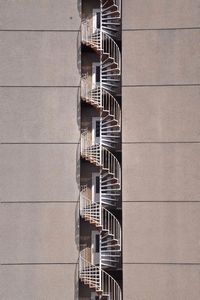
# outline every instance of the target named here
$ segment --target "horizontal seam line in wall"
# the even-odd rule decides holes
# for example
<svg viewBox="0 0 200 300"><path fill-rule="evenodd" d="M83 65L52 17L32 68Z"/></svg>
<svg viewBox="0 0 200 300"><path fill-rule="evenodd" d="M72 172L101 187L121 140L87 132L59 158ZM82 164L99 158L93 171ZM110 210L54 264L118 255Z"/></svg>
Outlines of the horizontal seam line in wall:
<svg viewBox="0 0 200 300"><path fill-rule="evenodd" d="M197 83L193 84L157 84L147 85L149 84L143 85L145 84L141 85L143 84L139 85L122 85L122 88L127 87L127 88L132 87L174 87L172 86L176 87L177 85L177 87L181 86L179 87L184 86L200 86L200 83Z"/></svg>
<svg viewBox="0 0 200 300"><path fill-rule="evenodd" d="M20 265L18 266L23 265L76 265L79 263L70 263L59 262L55 263L1 263L2 266L15 266Z"/></svg>
<svg viewBox="0 0 200 300"><path fill-rule="evenodd" d="M79 201L65 201L59 200L61 201L1 201L0 203L3 204L51 204L49 203L56 204L60 204L64 203L66 204L70 203L68 204L75 203L79 203Z"/></svg>
<svg viewBox="0 0 200 300"><path fill-rule="evenodd" d="M1 85L0 88L80 88L80 85L68 86L39 86L33 85L35 86L26 85L28 86L24 85L26 86L14 85Z"/></svg>
<svg viewBox="0 0 200 300"><path fill-rule="evenodd" d="M162 262L164 263L160 262L151 262L153 263L147 262L123 262L123 265L127 264L128 265L132 264L135 265L200 265L200 263L186 263L182 262L178 263L174 263L172 262L168 263Z"/></svg>
<svg viewBox="0 0 200 300"><path fill-rule="evenodd" d="M67 30L63 29L51 29L53 30L49 29L0 29L0 32L80 32L80 29L73 29L69 30L65 29Z"/></svg>
<svg viewBox="0 0 200 300"><path fill-rule="evenodd" d="M46 142L1 142L0 145L68 145L66 144L73 145L78 145L81 143L77 142L78 143L72 142L51 142L53 143L48 142L44 143ZM139 144L200 144L200 141L196 141L184 142L179 141L175 142L125 142L119 143L124 145Z"/></svg>
<svg viewBox="0 0 200 300"><path fill-rule="evenodd" d="M62 201L1 201L0 203L3 204L42 204L50 204L48 203L57 204L61 204L63 203L68 204L75 203L79 203L79 201L64 201L60 200ZM159 201L153 200L143 200L139 201L140 200L136 201L124 201L121 203L200 203L200 201L198 200L190 200L192 201L186 200L169 200L163 201L157 200Z"/></svg>
<svg viewBox="0 0 200 300"><path fill-rule="evenodd" d="M139 201L139 200L137 201L122 201L122 203L149 203L147 202L154 203L200 203L200 201L198 200L190 200L192 201L186 200L162 200L164 201L160 200L156 201L157 200L143 200Z"/></svg>
<svg viewBox="0 0 200 300"><path fill-rule="evenodd" d="M34 86L28 85L1 85L0 88L80 88L80 85L68 86L60 86L62 85L56 86L42 86L32 85ZM122 89L124 87L155 87L178 86L200 86L200 83L196 83L198 84L171 84L149 85L122 85Z"/></svg>
<svg viewBox="0 0 200 300"><path fill-rule="evenodd" d="M127 31L167 31L170 30L168 31L172 30L170 31L177 30L200 30L200 27L181 27L183 28L179 27L171 27L167 28L130 28L122 29L122 32Z"/></svg>
<svg viewBox="0 0 200 300"><path fill-rule="evenodd" d="M122 144L128 144L126 145L131 144L199 144L200 142L200 141L168 141L164 142L160 141L160 142L153 141L151 142L122 142Z"/></svg>
<svg viewBox="0 0 200 300"><path fill-rule="evenodd" d="M48 142L44 143L46 142L1 142L0 144L3 145L19 145L17 144L22 145L68 145L66 144L74 145L78 145L81 143L77 142L78 143L72 142L51 142L53 143Z"/></svg>

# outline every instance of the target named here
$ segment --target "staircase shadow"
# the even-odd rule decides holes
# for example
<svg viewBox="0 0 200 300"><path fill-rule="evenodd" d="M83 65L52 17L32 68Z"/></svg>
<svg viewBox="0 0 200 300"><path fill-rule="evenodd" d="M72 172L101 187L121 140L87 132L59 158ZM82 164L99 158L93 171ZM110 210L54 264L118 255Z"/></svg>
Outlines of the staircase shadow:
<svg viewBox="0 0 200 300"><path fill-rule="evenodd" d="M79 268L78 259L75 267L74 278L74 300L80 299L79 298Z"/></svg>
<svg viewBox="0 0 200 300"><path fill-rule="evenodd" d="M76 205L74 219L75 217L75 239L76 247L79 254L79 235L80 237L79 230L80 232L79 223L79 211L80 191L80 136L79 139L76 150L76 181L79 193ZM74 300L80 299L79 298L79 259L78 257L77 261L74 274ZM81 24L77 35L77 68L79 72L79 73L81 77ZM81 130L81 112L80 91L80 87L79 85L77 92L77 123L79 131ZM77 0L77 10L79 14L79 15L81 19L82 13L82 0Z"/></svg>
<svg viewBox="0 0 200 300"><path fill-rule="evenodd" d="M76 44L77 42L77 68L80 75L81 75L81 26L80 24L79 30L77 35L77 39Z"/></svg>
<svg viewBox="0 0 200 300"><path fill-rule="evenodd" d="M74 217L75 221L75 242L77 251L79 254L79 245L80 231L79 220L79 210L80 192L80 137L77 145L76 152L76 181L78 189L78 198L76 204ZM79 299L78 294L79 296L79 259L78 257L75 269L74 278L74 300L75 300ZM79 125L80 127L79 121L80 123L80 117L78 116L78 112L79 110L77 105L77 122Z"/></svg>
<svg viewBox="0 0 200 300"><path fill-rule="evenodd" d="M77 0L77 10L79 13L80 18L82 14L82 0Z"/></svg>

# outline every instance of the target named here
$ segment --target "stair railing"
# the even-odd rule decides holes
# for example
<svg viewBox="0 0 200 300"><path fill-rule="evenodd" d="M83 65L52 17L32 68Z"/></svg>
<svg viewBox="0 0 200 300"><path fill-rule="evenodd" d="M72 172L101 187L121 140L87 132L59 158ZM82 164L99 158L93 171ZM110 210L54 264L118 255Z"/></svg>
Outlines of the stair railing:
<svg viewBox="0 0 200 300"><path fill-rule="evenodd" d="M82 42L85 44L89 45L96 50L108 55L108 58L113 59L113 63L115 63L118 67L120 73L121 67L121 57L120 50L116 42L106 33L98 29L93 33L89 34L89 21L87 20L82 23L82 32L83 30L82 38Z"/></svg>
<svg viewBox="0 0 200 300"><path fill-rule="evenodd" d="M103 146L105 142L109 147L109 139L113 140L118 134L121 128L121 112L119 104L116 100L106 89L113 91L116 87L119 81L119 76L121 73L121 57L120 50L116 42L103 29L103 20L101 23L101 28L92 33L88 20L82 21L82 42L100 54L100 86L88 92L87 82L82 80L81 87L81 98L100 109L100 143L92 146L91 137L87 129L81 131L81 156L92 163L100 167L100 203L93 202L85 195L84 191L81 192L80 199L80 215L100 229L100 257L99 266L96 266L91 263L91 248L86 248L81 251L79 265L80 279L91 288L94 288L97 293L102 297L106 297L110 300L121 300L121 288L114 278L102 269L102 265L106 266L106 261L110 261L111 265L120 256L121 246L121 225L114 215L102 205L111 201L117 201L116 198L121 188L121 167L119 162L115 156L107 149ZM120 14L121 8L121 0L113 0L113 6L116 6ZM103 9L108 1L100 0L101 14L101 21L102 19ZM110 8L108 6L103 12L109 13ZM112 20L110 25L120 25ZM104 24L105 27L107 21ZM116 28L112 30L116 31Z"/></svg>
<svg viewBox="0 0 200 300"><path fill-rule="evenodd" d="M119 104L115 98L109 92L102 88L98 86L90 91L88 89L88 85L87 80L82 80L81 85L81 94L82 100L99 109L100 109L100 133L101 141L102 145L113 148L119 141L120 136L121 132L121 109Z"/></svg>
<svg viewBox="0 0 200 300"><path fill-rule="evenodd" d="M80 253L79 264L79 268L80 280L82 281L91 288L94 288L97 293L103 297L108 297L109 300L122 300L121 289L119 285L113 277L99 267L92 264L90 259L89 261L88 259L89 255L91 258L91 249L89 248L84 248Z"/></svg>

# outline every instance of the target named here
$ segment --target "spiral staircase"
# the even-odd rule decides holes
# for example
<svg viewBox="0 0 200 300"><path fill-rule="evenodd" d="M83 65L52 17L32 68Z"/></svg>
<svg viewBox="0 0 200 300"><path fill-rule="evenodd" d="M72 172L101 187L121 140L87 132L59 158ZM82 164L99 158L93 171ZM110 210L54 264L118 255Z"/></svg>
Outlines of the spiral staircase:
<svg viewBox="0 0 200 300"><path fill-rule="evenodd" d="M114 150L117 149L121 136L121 109L116 97L120 94L121 76L121 56L119 47L116 41L119 37L120 28L121 0L100 0L100 6L101 28L92 33L89 20L82 21L82 44L92 49L99 55L100 61L100 84L91 90L86 80L82 78L81 85L81 99L83 103L86 103L98 111L100 118L100 142L92 144L91 135L87 128L81 130L81 158L89 162L99 169L99 200L97 201L88 197L87 187L81 188L80 199L80 215L83 220L94 226L99 233L99 264L94 264L92 260L92 249L87 247L80 252L79 265L79 277L81 282L97 294L99 299L112 300L122 300L121 288L115 279L109 274L109 270L113 270L117 268L121 260L121 225L114 213L111 213L110 208L114 211L118 206L121 195L121 168L120 163L114 154Z"/></svg>
<svg viewBox="0 0 200 300"><path fill-rule="evenodd" d="M102 118L101 121L100 133L103 145L107 147L114 148L119 142L121 135L121 109L119 104L112 94L106 90L100 87L97 87L89 92L88 89L87 84L83 79L82 84L82 93L81 97L83 101L89 104L99 110Z"/></svg>
<svg viewBox="0 0 200 300"><path fill-rule="evenodd" d="M100 144L89 145L90 140L88 138L88 133L86 129L81 135L81 156L86 160L94 164L98 167L100 167L100 190L101 200L102 204L113 206L115 205L121 195L121 169L120 164L116 157L106 148Z"/></svg>
<svg viewBox="0 0 200 300"><path fill-rule="evenodd" d="M105 271L98 266L93 265L88 259L89 258L91 254L90 252L90 248L86 248L80 252L79 268L79 272L80 280L87 286L91 289L95 290L95 291L99 296L100 299L104 300L120 300L122 299L121 294L121 289L119 285L115 279Z"/></svg>
<svg viewBox="0 0 200 300"><path fill-rule="evenodd" d="M119 91L121 79L121 56L119 47L113 38L106 33L99 29L96 29L95 33L90 33L90 24L87 20L82 23L82 43L90 47L100 55L101 59L101 84L103 88L111 92L117 93Z"/></svg>
<svg viewBox="0 0 200 300"><path fill-rule="evenodd" d="M101 265L105 268L111 268L116 267L118 263L121 256L121 227L119 222L115 216L107 209L103 206L98 203L93 202L82 194L80 200L80 214L82 218L83 218L91 224L95 226L100 232L101 230L100 241Z"/></svg>
<svg viewBox="0 0 200 300"><path fill-rule="evenodd" d="M121 293L121 289L119 285L115 279L100 267L92 264L89 260L91 255L91 250L90 248L86 248L80 252L79 272L80 280L87 286L91 289L95 291L102 300L121 300L122 298Z"/></svg>
<svg viewBox="0 0 200 300"><path fill-rule="evenodd" d="M103 0L102 3L102 11L101 18L102 30L111 36L115 37L116 39L120 37L121 16L121 0Z"/></svg>

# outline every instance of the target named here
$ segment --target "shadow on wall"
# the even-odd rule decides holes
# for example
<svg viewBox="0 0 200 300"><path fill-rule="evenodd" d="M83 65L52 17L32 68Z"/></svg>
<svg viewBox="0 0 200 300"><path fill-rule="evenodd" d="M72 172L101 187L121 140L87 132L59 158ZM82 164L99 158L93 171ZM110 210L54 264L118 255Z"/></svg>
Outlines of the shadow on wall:
<svg viewBox="0 0 200 300"><path fill-rule="evenodd" d="M79 141L77 145L76 154L76 180L79 192L78 200L76 205L75 212L75 241L78 252L79 252L79 211L80 191L80 141L80 137L79 136ZM80 26L77 37L77 68L81 78L81 24ZM74 275L74 300L77 300L79 297L79 260L78 258L77 262ZM81 105L80 94L81 90L79 85L77 93L77 124L80 132L81 128ZM82 15L82 0L77 0L77 9L79 13L80 19Z"/></svg>
<svg viewBox="0 0 200 300"><path fill-rule="evenodd" d="M79 143L77 144L76 153L76 180L79 192L78 199L76 203L75 214L74 218L75 224L75 239L76 247L79 254L79 214L80 216L79 211L80 191L80 140L79 138ZM79 260L78 258L76 265L76 267L74 275L74 300L76 300L78 299L79 291ZM80 127L80 113L79 115L80 109L80 95L77 107L77 122L79 125Z"/></svg>
<svg viewBox="0 0 200 300"><path fill-rule="evenodd" d="M77 68L79 72L80 76L81 74L81 23L80 25L77 37ZM77 0L77 9L79 13L80 18L81 20L82 14L82 0Z"/></svg>
<svg viewBox="0 0 200 300"><path fill-rule="evenodd" d="M79 296L79 258L78 258L75 266L74 279L74 300L75 300L79 299L78 294ZM79 200L76 205L75 212L75 238L76 246L79 253Z"/></svg>
<svg viewBox="0 0 200 300"><path fill-rule="evenodd" d="M80 141L77 146L76 153L76 180L78 188L79 193L77 202L75 210L75 241L78 252L79 250L79 208L80 190Z"/></svg>
<svg viewBox="0 0 200 300"><path fill-rule="evenodd" d="M77 9L79 13L80 19L82 15L82 0L77 0Z"/></svg>
<svg viewBox="0 0 200 300"><path fill-rule="evenodd" d="M77 261L75 269L74 278L74 300L80 299L79 298L79 266L78 261Z"/></svg>
<svg viewBox="0 0 200 300"><path fill-rule="evenodd" d="M77 123L79 131L80 133L81 127L81 97L80 99L81 95L81 88L79 85L77 92ZM80 142L80 137L79 139L79 144Z"/></svg>
<svg viewBox="0 0 200 300"><path fill-rule="evenodd" d="M80 26L77 37L77 68L79 72L81 78L81 24ZM80 124L81 112L80 98L81 94L81 79L80 82L78 89L77 96L77 124L80 131L81 128ZM81 0L78 0L77 3L77 8L79 12L80 18L81 16Z"/></svg>
<svg viewBox="0 0 200 300"><path fill-rule="evenodd" d="M81 77L81 26L80 24L79 30L77 36L77 46L76 44L77 48L77 68L80 75Z"/></svg>

